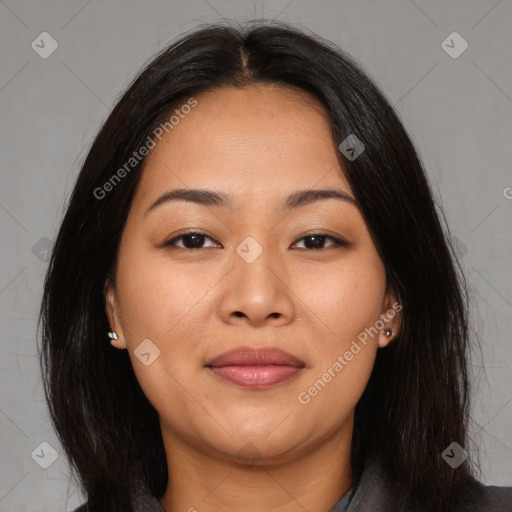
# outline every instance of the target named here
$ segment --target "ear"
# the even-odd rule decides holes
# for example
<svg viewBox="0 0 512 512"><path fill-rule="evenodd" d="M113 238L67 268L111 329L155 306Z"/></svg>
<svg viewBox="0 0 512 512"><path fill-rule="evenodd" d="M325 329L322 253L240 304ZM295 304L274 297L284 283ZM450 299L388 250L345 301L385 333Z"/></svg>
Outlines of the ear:
<svg viewBox="0 0 512 512"><path fill-rule="evenodd" d="M111 330L115 331L118 337L116 340L112 339L111 341L111 345L119 349L126 349L126 342L121 325L117 298L115 288L110 277L108 277L104 286L104 291L105 309Z"/></svg>
<svg viewBox="0 0 512 512"><path fill-rule="evenodd" d="M380 348L386 347L389 343L395 339L400 329L402 322L402 316L401 312L403 308L400 302L397 294L392 284L388 282L379 321L382 322L382 329L379 330L379 339L378 343ZM386 329L392 329L392 335L388 337L385 333Z"/></svg>

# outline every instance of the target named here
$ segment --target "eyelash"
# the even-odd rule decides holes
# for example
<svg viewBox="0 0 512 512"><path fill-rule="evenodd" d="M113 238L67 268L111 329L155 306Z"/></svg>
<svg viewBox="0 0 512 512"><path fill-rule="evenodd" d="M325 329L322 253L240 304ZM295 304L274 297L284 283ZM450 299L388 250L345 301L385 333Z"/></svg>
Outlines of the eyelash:
<svg viewBox="0 0 512 512"><path fill-rule="evenodd" d="M173 247L179 247L185 250L192 251L197 251L205 248L204 247L196 248L188 248L175 245L177 241L189 235L199 235L209 239L214 242L219 243L211 237L205 233L200 231L190 231L177 236L163 243L160 247L166 248ZM335 244L330 247L340 246L341 247L347 247L351 244L343 240L321 232L313 232L302 236L302 237L297 240L298 241L311 237L320 237L324 238L329 239ZM302 248L298 250L305 250L318 252L319 251L324 251L329 248L329 247L317 249Z"/></svg>

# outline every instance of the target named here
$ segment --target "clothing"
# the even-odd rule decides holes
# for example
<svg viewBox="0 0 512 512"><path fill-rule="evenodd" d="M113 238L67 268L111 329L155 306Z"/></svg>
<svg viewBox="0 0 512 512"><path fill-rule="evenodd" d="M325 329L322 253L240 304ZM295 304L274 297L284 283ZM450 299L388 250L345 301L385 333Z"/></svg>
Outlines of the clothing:
<svg viewBox="0 0 512 512"><path fill-rule="evenodd" d="M391 483L378 464L374 463L368 465L363 472L359 485L353 490L348 491L329 512L415 512L402 508L398 508L394 502ZM458 504L454 512L512 512L512 487L506 487L486 486L476 481L472 481L464 485L461 490ZM165 512L159 501L141 485L133 493L134 511L139 512ZM85 504L78 508L73 512L88 512Z"/></svg>

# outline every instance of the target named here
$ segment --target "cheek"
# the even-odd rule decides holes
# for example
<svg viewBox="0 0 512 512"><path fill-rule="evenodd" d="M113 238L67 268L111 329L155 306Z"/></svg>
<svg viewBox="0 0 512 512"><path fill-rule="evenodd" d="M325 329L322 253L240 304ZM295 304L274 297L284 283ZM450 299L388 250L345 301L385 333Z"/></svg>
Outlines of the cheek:
<svg viewBox="0 0 512 512"><path fill-rule="evenodd" d="M372 371L376 353L375 347L361 345L361 350L349 360L345 357L346 351L338 352L324 364L301 390L296 397L302 419L308 417L318 431L338 429L352 413L363 393L366 387Z"/></svg>
<svg viewBox="0 0 512 512"><path fill-rule="evenodd" d="M320 278L315 289L322 291L308 296L315 305L315 312L329 328L330 334L324 338L327 342L317 344L315 363L308 379L301 388L297 401L303 408L303 413L312 418L315 424L329 425L333 428L345 420L356 405L365 389L372 371L377 351L377 337L371 329L379 318L385 291L385 271L379 260L371 254L366 258L359 254L357 258L344 261L336 271Z"/></svg>
<svg viewBox="0 0 512 512"><path fill-rule="evenodd" d="M118 262L118 283L120 304L127 347L137 379L148 398L159 412L167 407L184 409L188 407L181 385L190 381L197 371L198 360L191 356L207 335L205 319L198 317L205 314L204 308L207 303L205 293L215 285L215 276L200 275L193 270L184 271L172 266L164 255L152 253L135 244L126 248ZM152 344L148 344L148 350L158 355L150 365L145 366L138 357L142 341L150 339Z"/></svg>
<svg viewBox="0 0 512 512"><path fill-rule="evenodd" d="M324 322L338 349L350 342L368 327L373 326L378 319L382 308L386 284L384 267L378 258L371 251L367 253L361 252L355 253L329 268L328 272L318 273L314 281L314 286L307 287L303 285L303 295L308 298L304 300L314 313Z"/></svg>
<svg viewBox="0 0 512 512"><path fill-rule="evenodd" d="M163 342L173 336L173 332L177 330L185 320L194 315L194 305L198 303L205 294L205 288L208 284L207 280L197 277L193 270L191 278L190 269L186 272L174 269L164 257L157 257L134 247L132 251L126 251L120 259L118 267L118 282L121 311L124 325L133 339L128 341L134 341L139 338L154 338Z"/></svg>
<svg viewBox="0 0 512 512"><path fill-rule="evenodd" d="M173 271L168 261L134 244L125 247L119 260L117 273L122 324L130 359L137 379L145 395L161 416L165 416L170 422L179 423L182 418L200 414L194 407L195 403L185 391L183 385L188 389L191 377L196 370L196 361L190 355L195 350L200 337L191 336L196 312L195 306L204 294L205 281L201 280L203 288L191 286L191 278L189 273ZM143 353L149 353L149 364L145 364L142 357ZM181 411L178 419L172 411ZM142 351L141 346L147 347Z"/></svg>

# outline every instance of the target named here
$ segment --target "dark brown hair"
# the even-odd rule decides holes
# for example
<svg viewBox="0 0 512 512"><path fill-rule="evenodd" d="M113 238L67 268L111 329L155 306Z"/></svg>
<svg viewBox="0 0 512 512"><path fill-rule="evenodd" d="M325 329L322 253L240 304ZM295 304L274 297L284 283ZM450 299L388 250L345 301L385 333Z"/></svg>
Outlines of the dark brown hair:
<svg viewBox="0 0 512 512"><path fill-rule="evenodd" d="M168 477L166 461L157 413L137 383L127 352L112 348L105 337L109 327L104 306L104 285L108 276L113 276L119 244L144 160L137 164L105 197L98 199L94 192L121 168L177 103L203 91L222 86L243 87L249 84L281 84L305 90L323 104L330 119L336 145L352 133L365 144L365 151L354 161L338 155L386 269L387 279L394 285L403 308L401 332L387 348L380 349L367 388L356 407L352 449L352 465L355 478L359 478L367 459L377 458L399 488L400 499L428 511L452 511L457 486L471 475L468 460L454 471L441 457L443 450L454 441L466 447L468 412L468 340L467 295L464 279L436 209L429 183L415 148L389 102L352 58L326 41L286 25L272 23L241 27L215 25L199 29L166 47L144 68L119 100L96 137L83 164L57 236L46 277L39 320L42 324L41 368L52 422L86 493L90 510L130 511L127 495L137 480L142 480L158 498L164 493Z"/></svg>

